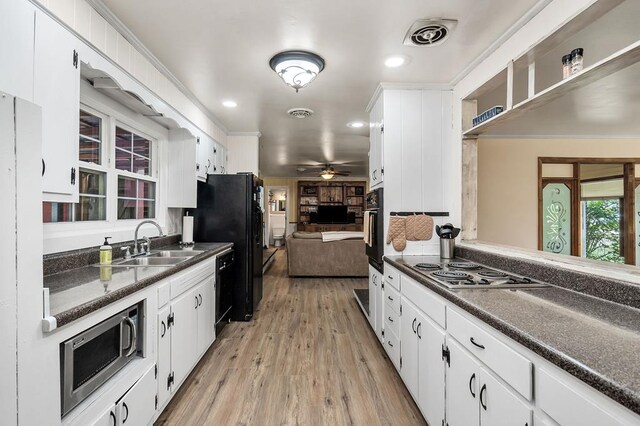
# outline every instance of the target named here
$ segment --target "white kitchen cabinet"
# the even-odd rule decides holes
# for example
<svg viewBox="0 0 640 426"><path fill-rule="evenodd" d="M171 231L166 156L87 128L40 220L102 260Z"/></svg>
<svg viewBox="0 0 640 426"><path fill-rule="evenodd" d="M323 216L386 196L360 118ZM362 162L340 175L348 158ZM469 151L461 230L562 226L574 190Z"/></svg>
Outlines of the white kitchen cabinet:
<svg viewBox="0 0 640 426"><path fill-rule="evenodd" d="M172 387L178 387L186 377L197 360L199 354L198 347L198 297L199 285L179 297L171 303L171 312L173 316L173 323L171 326L171 347Z"/></svg>
<svg viewBox="0 0 640 426"><path fill-rule="evenodd" d="M414 305L403 297L402 302L401 333L401 375L407 387L417 403L429 424L440 424L444 418L445 404L445 365L442 359L442 346L445 341L445 331L432 321Z"/></svg>
<svg viewBox="0 0 640 426"><path fill-rule="evenodd" d="M88 423L92 426L115 426L118 424L116 414L116 406L114 402L108 409L101 413L95 421Z"/></svg>
<svg viewBox="0 0 640 426"><path fill-rule="evenodd" d="M35 24L34 79L34 102L42 107L42 153L43 161L42 184L44 201L78 202L78 193L79 112L80 62L78 55L78 40L69 32L44 13L37 9Z"/></svg>
<svg viewBox="0 0 640 426"><path fill-rule="evenodd" d="M185 283L185 290L158 312L158 406L163 407L170 398L172 393L176 391L201 357L215 339L215 279L212 274L196 282L197 274L202 271L196 271L196 276L187 276L177 279L175 283L175 288L179 288L181 283ZM186 286L195 281L194 285Z"/></svg>
<svg viewBox="0 0 640 426"><path fill-rule="evenodd" d="M377 311L376 296L378 288L377 277L377 271L369 264L369 280L368 284L369 294L369 322L372 329L378 335L379 326L377 317Z"/></svg>
<svg viewBox="0 0 640 426"><path fill-rule="evenodd" d="M178 129L169 131L168 152L168 158L172 159L168 163L167 196L167 207L174 208L193 208L197 207L197 171L196 167L198 148L197 139L191 133L184 129Z"/></svg>
<svg viewBox="0 0 640 426"><path fill-rule="evenodd" d="M161 408L170 397L171 393L171 384L169 378L171 374L171 332L170 327L173 320L171 316L171 307L168 305L159 311L157 320L158 340L157 362L158 368L158 406Z"/></svg>
<svg viewBox="0 0 640 426"><path fill-rule="evenodd" d="M448 368L446 374L446 423L450 426L479 426L479 411L480 409L478 400L479 380L478 376L480 367L478 362L472 355L468 353L456 342L453 339L447 338L447 345L449 352L449 359Z"/></svg>
<svg viewBox="0 0 640 426"><path fill-rule="evenodd" d="M369 163L369 177L371 189L376 188L382 184L384 175L383 171L384 141L383 112L383 94L377 100L370 112L370 140Z"/></svg>
<svg viewBox="0 0 640 426"><path fill-rule="evenodd" d="M216 165L215 164L215 142L207 136L202 136L197 138L197 158L196 167L198 180L206 181L208 174L215 174Z"/></svg>
<svg viewBox="0 0 640 426"><path fill-rule="evenodd" d="M508 388L500 383L495 377L484 368L480 368L479 375L479 385L480 385L478 397L480 405L480 422L481 426L532 426L532 409L513 392Z"/></svg>
<svg viewBox="0 0 640 426"><path fill-rule="evenodd" d="M448 369L446 375L446 423L450 426L464 425L499 426L511 426L515 425L528 426L532 425L532 410L523 400L505 386L486 369L482 367L477 359L452 338L447 338L447 347L449 351Z"/></svg>
<svg viewBox="0 0 640 426"><path fill-rule="evenodd" d="M215 317L214 312L215 302L214 279L212 276L197 288L198 292L197 294L199 302L197 310L198 322L197 327L198 333L197 337L198 357L207 350L215 336Z"/></svg>
<svg viewBox="0 0 640 426"><path fill-rule="evenodd" d="M436 324L426 317L420 314L417 328L418 342L418 405L422 411L428 423L436 425L441 423L445 416L445 364L442 359L442 346L445 341L445 331Z"/></svg>
<svg viewBox="0 0 640 426"><path fill-rule="evenodd" d="M0 91L28 100L33 102L33 74L34 22L35 7L27 1L0 1L0 58L2 58L2 66L0 66Z"/></svg>
<svg viewBox="0 0 640 426"><path fill-rule="evenodd" d="M155 366L152 366L116 404L116 409L118 421L117 425L129 425L133 426L146 425L152 421L156 408L156 394L157 386L155 374Z"/></svg>

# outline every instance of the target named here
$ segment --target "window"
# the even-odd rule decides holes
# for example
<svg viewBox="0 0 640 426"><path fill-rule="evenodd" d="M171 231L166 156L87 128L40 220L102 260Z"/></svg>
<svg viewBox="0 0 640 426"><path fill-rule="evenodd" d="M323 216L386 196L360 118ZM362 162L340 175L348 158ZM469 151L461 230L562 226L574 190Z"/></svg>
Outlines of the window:
<svg viewBox="0 0 640 426"><path fill-rule="evenodd" d="M116 126L116 139L115 162L116 169L149 176L151 175L151 141L134 133Z"/></svg>
<svg viewBox="0 0 640 426"><path fill-rule="evenodd" d="M154 142L122 124L115 125L115 119L82 106L79 112L79 203L43 202L43 223L50 223L96 221L108 221L108 211L119 220L151 218L156 217L156 179L152 177ZM113 188L108 190L108 181Z"/></svg>
<svg viewBox="0 0 640 426"><path fill-rule="evenodd" d="M155 217L155 183L144 180L119 176L118 179L118 219L136 219L151 218Z"/></svg>
<svg viewBox="0 0 640 426"><path fill-rule="evenodd" d="M69 222L76 221L93 221L106 220L107 205L106 200L107 195L106 188L106 173L101 168L103 156L103 119L97 115L90 112L85 108L79 110L79 159L82 166L79 170L79 204L46 202L43 203L43 223Z"/></svg>

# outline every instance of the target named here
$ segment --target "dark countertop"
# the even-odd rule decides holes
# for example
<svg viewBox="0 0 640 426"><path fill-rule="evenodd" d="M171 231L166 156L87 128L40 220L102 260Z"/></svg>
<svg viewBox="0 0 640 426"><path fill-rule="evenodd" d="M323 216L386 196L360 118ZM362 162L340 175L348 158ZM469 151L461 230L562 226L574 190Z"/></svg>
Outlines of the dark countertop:
<svg viewBox="0 0 640 426"><path fill-rule="evenodd" d="M50 315L56 319L56 327L63 326L159 281L215 255L233 246L233 243L196 243L192 250L203 251L199 254L175 265L158 267L100 267L92 265L44 276L44 287L49 289ZM177 244L158 248L153 250L182 250Z"/></svg>
<svg viewBox="0 0 640 426"><path fill-rule="evenodd" d="M634 308L555 286L532 289L514 289L450 290L420 274L407 266L415 263L440 261L437 257L421 256L388 256L385 261L423 285L554 364L636 413L640 413L640 310Z"/></svg>

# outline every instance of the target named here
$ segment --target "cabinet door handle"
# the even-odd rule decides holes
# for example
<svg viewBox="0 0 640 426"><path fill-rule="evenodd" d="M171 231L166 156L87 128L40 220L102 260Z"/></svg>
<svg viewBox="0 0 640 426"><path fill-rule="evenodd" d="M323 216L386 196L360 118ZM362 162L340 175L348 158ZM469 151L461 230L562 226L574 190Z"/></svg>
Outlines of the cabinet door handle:
<svg viewBox="0 0 640 426"><path fill-rule="evenodd" d="M201 306L202 302L202 295L200 294L198 295L199 299L199 303L198 306Z"/></svg>
<svg viewBox="0 0 640 426"><path fill-rule="evenodd" d="M161 325L162 329L161 333L161 337L164 337L166 333L166 325L164 321L161 321Z"/></svg>
<svg viewBox="0 0 640 426"><path fill-rule="evenodd" d="M198 307L198 297L196 294L195 299L195 305L194 309L197 309Z"/></svg>
<svg viewBox="0 0 640 426"><path fill-rule="evenodd" d="M416 330L415 325L417 318L414 318L413 322L412 323L412 329L414 333L415 334L416 334Z"/></svg>
<svg viewBox="0 0 640 426"><path fill-rule="evenodd" d="M474 399L476 396L475 391L474 393L472 385L474 382L476 376L474 372L470 378L469 383L469 388L471 395L472 395Z"/></svg>
<svg viewBox="0 0 640 426"><path fill-rule="evenodd" d="M112 411L110 411L110 419L114 420L113 421L113 426L116 426L116 422L117 424L115 413Z"/></svg>
<svg viewBox="0 0 640 426"><path fill-rule="evenodd" d="M392 345L391 341L388 341L389 346L392 347L393 347L393 343Z"/></svg>
<svg viewBox="0 0 640 426"><path fill-rule="evenodd" d="M391 280L395 279L390 275L388 275L387 278Z"/></svg>
<svg viewBox="0 0 640 426"><path fill-rule="evenodd" d="M42 176L44 176L46 168L45 162L43 158L42 160Z"/></svg>
<svg viewBox="0 0 640 426"><path fill-rule="evenodd" d="M417 334L419 339L421 339L421 323L418 323L417 330Z"/></svg>
<svg viewBox="0 0 640 426"><path fill-rule="evenodd" d="M126 413L125 417L122 421L123 424L127 421L129 413L128 407L126 403L124 401L123 403L123 407L126 411Z"/></svg>
<svg viewBox="0 0 640 426"><path fill-rule="evenodd" d="M389 315L388 320L391 322L393 322L393 320Z"/></svg>
<svg viewBox="0 0 640 426"><path fill-rule="evenodd" d="M471 343L477 347L481 349L485 349L485 346L480 344L475 341L473 337L471 337L470 340Z"/></svg>
<svg viewBox="0 0 640 426"><path fill-rule="evenodd" d="M390 301L394 301L394 299L390 296L388 296L388 298Z"/></svg>
<svg viewBox="0 0 640 426"><path fill-rule="evenodd" d="M481 406L485 411L487 410L487 406L483 399L484 394L487 389L486 383L485 385L484 383L481 389L479 398Z"/></svg>
<svg viewBox="0 0 640 426"><path fill-rule="evenodd" d="M76 170L73 166L71 169L71 185L75 185L76 183Z"/></svg>

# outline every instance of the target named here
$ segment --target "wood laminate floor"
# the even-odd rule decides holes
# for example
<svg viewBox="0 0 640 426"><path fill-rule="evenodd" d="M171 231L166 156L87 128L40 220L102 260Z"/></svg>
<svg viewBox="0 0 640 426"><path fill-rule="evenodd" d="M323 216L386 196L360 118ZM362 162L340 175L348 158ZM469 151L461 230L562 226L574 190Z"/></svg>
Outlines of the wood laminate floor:
<svg viewBox="0 0 640 426"><path fill-rule="evenodd" d="M225 328L186 381L158 420L156 425L421 425L426 424L393 366L373 333L353 296L352 289L367 287L367 279L303 278L290 279L286 272L286 250L278 250L275 262L264 276L264 296L254 320L248 323L232 323Z"/></svg>

